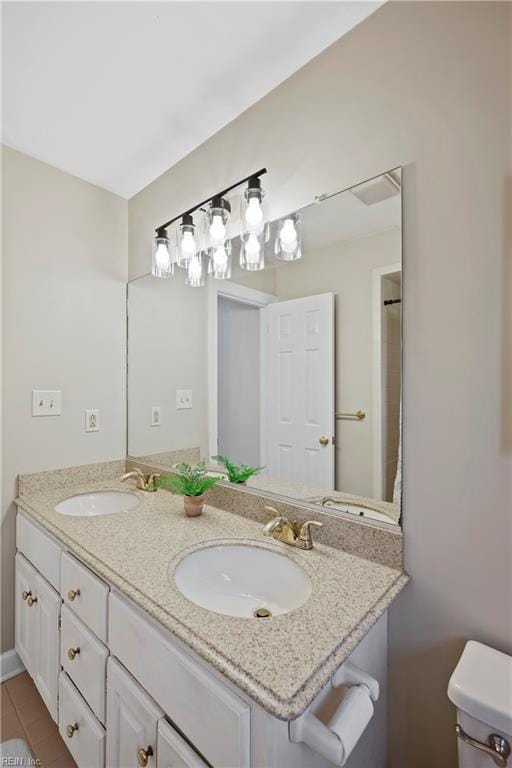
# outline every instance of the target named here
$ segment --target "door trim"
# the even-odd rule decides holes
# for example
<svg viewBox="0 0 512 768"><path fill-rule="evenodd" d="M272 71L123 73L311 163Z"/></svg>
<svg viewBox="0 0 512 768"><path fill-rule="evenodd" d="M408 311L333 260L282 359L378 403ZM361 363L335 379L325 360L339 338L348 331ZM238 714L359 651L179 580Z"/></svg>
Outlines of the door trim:
<svg viewBox="0 0 512 768"><path fill-rule="evenodd" d="M218 355L218 297L225 297L246 304L261 308L278 300L271 294L228 281L218 281L210 277L208 281L207 341L208 347L207 374L208 396L208 444L209 458L218 453ZM261 427L263 427L264 402L262 400L261 405ZM260 382L263 383L263 368L260 363ZM261 397L265 398L265 389L262 385L260 389ZM264 360L264 349L260 350L260 362ZM263 331L264 327L262 322L262 344L264 344L265 335ZM260 443L264 447L264 436L262 432Z"/></svg>
<svg viewBox="0 0 512 768"><path fill-rule="evenodd" d="M401 263L396 263L372 270L372 308L373 316L372 323L373 327L372 332L373 345L372 356L372 399L373 403L372 416L373 469L372 494L374 499L382 499L383 495L382 439L382 364L381 360L382 340L382 327L381 316L382 302L381 279L385 275L403 271Z"/></svg>

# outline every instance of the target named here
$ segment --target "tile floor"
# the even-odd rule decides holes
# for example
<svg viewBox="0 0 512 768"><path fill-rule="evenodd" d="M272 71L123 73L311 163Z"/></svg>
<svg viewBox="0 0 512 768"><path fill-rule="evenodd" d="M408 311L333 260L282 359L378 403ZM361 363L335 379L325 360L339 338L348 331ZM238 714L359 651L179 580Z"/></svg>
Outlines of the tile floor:
<svg viewBox="0 0 512 768"><path fill-rule="evenodd" d="M41 768L76 768L76 765L59 733L56 725L50 716L30 676L26 672L0 684L0 741L5 741L16 738L24 739L28 744L33 754Z"/></svg>

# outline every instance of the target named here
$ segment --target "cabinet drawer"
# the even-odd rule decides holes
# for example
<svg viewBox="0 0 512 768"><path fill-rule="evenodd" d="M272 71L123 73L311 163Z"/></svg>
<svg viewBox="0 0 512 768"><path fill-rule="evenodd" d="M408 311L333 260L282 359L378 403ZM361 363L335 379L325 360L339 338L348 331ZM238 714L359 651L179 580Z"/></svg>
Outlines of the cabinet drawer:
<svg viewBox="0 0 512 768"><path fill-rule="evenodd" d="M74 614L67 606L63 606L61 613L61 664L100 721L105 724L105 692L106 666L108 650L95 636Z"/></svg>
<svg viewBox="0 0 512 768"><path fill-rule="evenodd" d="M61 558L61 594L64 600L82 620L102 641L107 642L107 608L109 587L86 567L68 553L64 552Z"/></svg>
<svg viewBox="0 0 512 768"><path fill-rule="evenodd" d="M60 582L60 560L62 548L50 535L46 533L35 523L19 512L16 519L16 538L17 548L35 567L47 580L52 586L59 590Z"/></svg>
<svg viewBox="0 0 512 768"><path fill-rule="evenodd" d="M103 768L105 761L105 731L79 693L68 678L65 672L61 672L59 679L59 731L73 757L80 768ZM70 737L67 728L72 728Z"/></svg>
<svg viewBox="0 0 512 768"><path fill-rule="evenodd" d="M166 720L160 720L158 726L157 753L157 768L209 768L207 764L202 759Z"/></svg>
<svg viewBox="0 0 512 768"><path fill-rule="evenodd" d="M158 627L140 610L118 595L111 592L109 607L109 646L112 654L116 656L158 703L176 726L207 760L214 766L228 766L232 768L247 768L250 764L250 706L212 674L202 663L195 660L174 641L169 634Z"/></svg>

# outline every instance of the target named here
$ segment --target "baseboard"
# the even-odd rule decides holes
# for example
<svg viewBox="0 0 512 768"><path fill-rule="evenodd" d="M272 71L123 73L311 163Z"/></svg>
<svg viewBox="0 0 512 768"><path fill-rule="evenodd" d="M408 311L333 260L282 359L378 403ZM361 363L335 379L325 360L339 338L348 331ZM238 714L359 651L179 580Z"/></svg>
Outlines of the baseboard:
<svg viewBox="0 0 512 768"><path fill-rule="evenodd" d="M0 684L23 672L25 668L14 648L0 655Z"/></svg>

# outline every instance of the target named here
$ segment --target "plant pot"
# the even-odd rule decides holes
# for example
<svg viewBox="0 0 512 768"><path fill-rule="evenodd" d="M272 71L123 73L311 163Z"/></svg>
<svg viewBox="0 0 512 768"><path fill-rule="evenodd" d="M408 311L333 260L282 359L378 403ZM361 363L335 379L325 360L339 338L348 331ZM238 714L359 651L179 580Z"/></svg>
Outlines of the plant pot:
<svg viewBox="0 0 512 768"><path fill-rule="evenodd" d="M195 517L201 515L203 510L205 495L203 493L202 495L193 497L191 496L184 496L184 506L185 514L190 517Z"/></svg>

